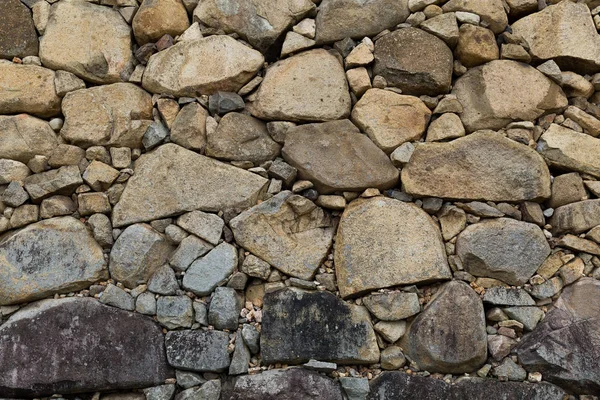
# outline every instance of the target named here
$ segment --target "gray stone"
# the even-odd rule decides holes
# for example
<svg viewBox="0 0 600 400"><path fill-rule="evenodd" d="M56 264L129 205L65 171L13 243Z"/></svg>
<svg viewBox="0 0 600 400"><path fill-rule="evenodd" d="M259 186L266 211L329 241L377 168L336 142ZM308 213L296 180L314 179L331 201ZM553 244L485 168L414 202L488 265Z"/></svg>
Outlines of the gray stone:
<svg viewBox="0 0 600 400"><path fill-rule="evenodd" d="M513 339L503 335L495 335L488 335L488 348L490 355L494 360L499 361L508 356L513 348L517 345L517 341Z"/></svg>
<svg viewBox="0 0 600 400"><path fill-rule="evenodd" d="M233 111L242 111L245 107L244 101L242 97L236 93L230 92L225 92L219 91L209 96L209 110L212 115L224 115Z"/></svg>
<svg viewBox="0 0 600 400"><path fill-rule="evenodd" d="M386 293L381 294L377 293L367 296L363 298L363 303L376 318L385 321L392 321L401 320L413 316L421 311L418 295L414 293L396 292Z"/></svg>
<svg viewBox="0 0 600 400"><path fill-rule="evenodd" d="M240 336L240 332L238 330L238 335L236 340L235 347L228 373L230 375L237 375L246 374L248 371L248 365L251 358L251 354L247 346Z"/></svg>
<svg viewBox="0 0 600 400"><path fill-rule="evenodd" d="M492 368L492 374L500 378L506 378L511 381L524 381L527 377L527 372L523 368L518 365L510 358L505 358L501 364L496 367Z"/></svg>
<svg viewBox="0 0 600 400"><path fill-rule="evenodd" d="M531 306L535 305L535 301L531 297L525 290L517 288L506 288L498 286L486 289L483 299L484 302L495 305L514 306Z"/></svg>
<svg viewBox="0 0 600 400"><path fill-rule="evenodd" d="M536 307L526 307L509 307L503 308L503 310L509 318L517 321L523 324L525 330L529 331L533 331L537 325L539 321L543 318L545 314L540 308Z"/></svg>
<svg viewBox="0 0 600 400"><path fill-rule="evenodd" d="M238 320L243 304L243 300L234 289L227 287L217 287L212 296L208 312L208 318L209 324L220 330L224 329L235 330L238 328Z"/></svg>
<svg viewBox="0 0 600 400"><path fill-rule="evenodd" d="M237 250L231 245L227 243L223 243L216 247L203 257L193 262L186 272L183 279L183 288L192 292L199 296L207 296L220 284L226 281L233 272L238 263Z"/></svg>
<svg viewBox="0 0 600 400"><path fill-rule="evenodd" d="M166 361L163 336L157 324L147 317L103 305L94 299L73 297L59 300L45 300L34 303L14 314L0 329L0 357L7 362L0 365L0 395L6 397L46 397L58 392L63 394L125 389L158 385L174 375ZM47 350L50 343L53 351ZM112 350L119 348L118 353ZM95 344L91 347L90 340Z"/></svg>
<svg viewBox="0 0 600 400"><path fill-rule="evenodd" d="M109 278L101 248L87 231L84 224L70 216L50 219L33 224L19 231L3 236L0 242L0 305L15 304L34 300L58 293L66 293L83 289L100 280Z"/></svg>
<svg viewBox="0 0 600 400"><path fill-rule="evenodd" d="M0 200L6 205L15 208L20 206L26 202L29 198L28 193L24 189L21 183L17 181L12 181L6 188L2 194Z"/></svg>
<svg viewBox="0 0 600 400"><path fill-rule="evenodd" d="M196 210L189 213L184 214L177 219L177 225L189 232L206 241L213 245L218 245L223 230L224 222L221 218L214 214L205 213L201 211Z"/></svg>
<svg viewBox="0 0 600 400"><path fill-rule="evenodd" d="M203 326L208 326L208 312L207 307L204 303L197 301L196 300L193 304L194 314L194 318L196 322Z"/></svg>
<svg viewBox="0 0 600 400"><path fill-rule="evenodd" d="M28 163L35 155L45 156L49 156L54 149L58 146L57 136L46 121L28 115L22 114L14 116L0 116L0 130L2 134L0 137L0 158L5 159L11 159L24 163Z"/></svg>
<svg viewBox="0 0 600 400"><path fill-rule="evenodd" d="M302 365L302 367L307 369L316 371L329 373L335 371L337 368L337 364L335 363L321 361L317 361L317 360L312 359L306 363Z"/></svg>
<svg viewBox="0 0 600 400"><path fill-rule="evenodd" d="M93 235L96 241L104 248L108 248L112 247L113 242L112 230L112 226L109 219L106 215L102 214L94 214L88 218L87 224L91 227Z"/></svg>
<svg viewBox="0 0 600 400"><path fill-rule="evenodd" d="M192 300L186 296L160 296L157 301L157 311L156 313L158 322L169 329L184 328L191 328L193 321L193 313Z"/></svg>
<svg viewBox="0 0 600 400"><path fill-rule="evenodd" d="M368 379L364 378L348 377L340 377L339 381L342 388L349 400L366 400L369 392L370 391Z"/></svg>
<svg viewBox="0 0 600 400"><path fill-rule="evenodd" d="M208 112L203 107L197 103L190 103L181 109L171 127L170 138L172 142L188 149L197 151L203 153L206 145L206 120L208 116Z"/></svg>
<svg viewBox="0 0 600 400"><path fill-rule="evenodd" d="M143 392L145 396L145 400L171 400L175 394L176 386L173 384L167 384L144 389Z"/></svg>
<svg viewBox="0 0 600 400"><path fill-rule="evenodd" d="M167 358L170 364L175 368L202 372L220 372L226 369L230 364L229 355L227 349L229 341L229 334L219 331L208 331L184 330L182 331L171 331L167 333L165 341Z"/></svg>
<svg viewBox="0 0 600 400"><path fill-rule="evenodd" d="M8 184L13 181L22 181L30 175L31 173L30 169L25 164L18 161L7 159L0 159L0 185Z"/></svg>
<svg viewBox="0 0 600 400"><path fill-rule="evenodd" d="M207 382L201 375L196 373L187 371L176 370L176 375L177 385L183 388L183 389L187 389L195 386L199 386Z"/></svg>
<svg viewBox="0 0 600 400"><path fill-rule="evenodd" d="M492 379L466 378L455 385L451 389L457 400L476 400L495 399L493 400L510 399L545 400L561 400L568 396L562 389L547 382L536 383L522 382L502 382Z"/></svg>
<svg viewBox="0 0 600 400"><path fill-rule="evenodd" d="M185 271L196 260L210 251L213 247L213 246L193 235L189 235L180 242L178 247L171 255L169 259L169 264L177 271Z"/></svg>
<svg viewBox="0 0 600 400"><path fill-rule="evenodd" d="M55 79L54 81L56 92L60 97L64 97L68 93L80 89L85 89L86 87L85 82L72 73L67 71L57 70L55 73Z"/></svg>
<svg viewBox="0 0 600 400"><path fill-rule="evenodd" d="M193 400L197 399L208 400L219 400L221 391L221 383L219 379L215 379L207 382L203 383L201 387L193 388L188 389L181 392L175 397L175 400Z"/></svg>
<svg viewBox="0 0 600 400"><path fill-rule="evenodd" d="M553 233L558 234L565 232L569 232L578 234L586 231L600 224L600 199L587 200L566 205L560 207L555 210L553 215L549 222L553 228Z"/></svg>
<svg viewBox="0 0 600 400"><path fill-rule="evenodd" d="M24 186L33 201L37 202L53 195L71 195L77 187L83 183L79 168L76 165L62 167L56 170L52 170L29 176L24 181Z"/></svg>
<svg viewBox="0 0 600 400"><path fill-rule="evenodd" d="M385 370L396 370L402 368L406 363L406 358L402 351L401 347L395 346L389 346L384 349L381 353L381 358L380 360L381 368Z"/></svg>
<svg viewBox="0 0 600 400"><path fill-rule="evenodd" d="M137 297L135 301L135 308L138 313L149 315L156 315L156 300L154 294L148 292L144 292Z"/></svg>
<svg viewBox="0 0 600 400"><path fill-rule="evenodd" d="M374 325L375 331L384 339L390 343L394 343L403 336L406 332L406 321L381 321Z"/></svg>
<svg viewBox="0 0 600 400"><path fill-rule="evenodd" d="M112 284L109 284L104 291L100 294L100 302L107 305L130 311L133 311L135 308L135 300L129 294L119 287Z"/></svg>
<svg viewBox="0 0 600 400"><path fill-rule="evenodd" d="M156 270L152 275L148 281L147 289L151 292L156 293L162 295L175 295L179 288L175 274L172 268L168 265L163 265Z"/></svg>
<svg viewBox="0 0 600 400"><path fill-rule="evenodd" d="M260 334L254 325L244 324L241 331L241 336L252 354L257 354L260 350Z"/></svg>
<svg viewBox="0 0 600 400"><path fill-rule="evenodd" d="M148 150L152 149L162 143L169 134L169 129L160 122L155 121L150 124L144 134L142 139L142 143L145 149Z"/></svg>
<svg viewBox="0 0 600 400"><path fill-rule="evenodd" d="M556 277L551 278L544 282L543 283L534 285L527 289L529 294L537 299L547 299L557 294L563 289L564 283L560 277L556 276Z"/></svg>

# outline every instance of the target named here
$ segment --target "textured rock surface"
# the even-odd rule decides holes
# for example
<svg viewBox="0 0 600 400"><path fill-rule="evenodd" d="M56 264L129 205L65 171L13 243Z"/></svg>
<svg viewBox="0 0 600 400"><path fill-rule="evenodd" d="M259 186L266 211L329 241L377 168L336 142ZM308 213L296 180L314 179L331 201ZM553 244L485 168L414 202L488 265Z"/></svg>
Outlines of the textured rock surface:
<svg viewBox="0 0 600 400"><path fill-rule="evenodd" d="M149 42L155 42L160 39L163 35L168 34L174 37L183 33L189 26L188 15L183 3L179 0L144 0L132 21L132 26L134 35L138 44L143 45Z"/></svg>
<svg viewBox="0 0 600 400"><path fill-rule="evenodd" d="M600 199L594 199L573 203L557 208L550 221L553 227L554 232L559 233L567 231L575 233L580 233L588 230L600 224Z"/></svg>
<svg viewBox="0 0 600 400"><path fill-rule="evenodd" d="M38 43L37 36L32 15L28 8L23 3L18 0L5 0L3 3L3 17L0 21L0 58L8 59L10 60L14 57L36 56L38 52Z"/></svg>
<svg viewBox="0 0 600 400"><path fill-rule="evenodd" d="M165 340L166 352L169 364L178 369L197 371L201 372L206 371L210 371L217 372L222 371L228 367L230 363L229 355L227 351L227 347L229 340L229 334L219 331L201 331L185 330L183 331L174 331L167 333Z"/></svg>
<svg viewBox="0 0 600 400"><path fill-rule="evenodd" d="M0 131L3 133L0 136L0 158L11 159L25 163L29 162L35 155L47 156L59 145L57 137L47 122L40 119L23 114L15 116L0 116Z"/></svg>
<svg viewBox="0 0 600 400"><path fill-rule="evenodd" d="M477 15L490 26L490 29L497 34L503 32L509 22L503 5L501 0L492 0L484 2L476 0L450 0L442 7L445 12L454 11L470 12Z"/></svg>

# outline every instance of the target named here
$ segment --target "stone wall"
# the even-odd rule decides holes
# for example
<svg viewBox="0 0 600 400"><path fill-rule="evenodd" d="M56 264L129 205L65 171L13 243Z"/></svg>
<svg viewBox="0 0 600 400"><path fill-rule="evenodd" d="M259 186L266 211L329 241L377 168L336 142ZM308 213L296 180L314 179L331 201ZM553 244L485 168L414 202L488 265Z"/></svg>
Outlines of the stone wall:
<svg viewBox="0 0 600 400"><path fill-rule="evenodd" d="M0 398L59 398L89 400L388 400L407 399L430 400L591 400L600 397L600 26L599 0L0 0Z"/></svg>

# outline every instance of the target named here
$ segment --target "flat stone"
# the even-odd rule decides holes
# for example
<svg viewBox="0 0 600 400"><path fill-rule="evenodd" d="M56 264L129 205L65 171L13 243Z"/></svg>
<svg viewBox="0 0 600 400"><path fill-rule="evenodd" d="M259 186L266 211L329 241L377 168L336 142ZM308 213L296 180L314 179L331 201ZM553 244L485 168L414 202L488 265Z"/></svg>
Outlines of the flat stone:
<svg viewBox="0 0 600 400"><path fill-rule="evenodd" d="M525 290L517 288L506 288L498 286L486 289L483 299L484 302L495 305L516 306L531 306L535 305L535 301L531 297Z"/></svg>
<svg viewBox="0 0 600 400"><path fill-rule="evenodd" d="M33 202L37 202L56 194L63 195L71 195L76 188L83 183L78 166L73 166L62 167L56 170L51 170L37 174L31 175L24 180L24 186Z"/></svg>
<svg viewBox="0 0 600 400"><path fill-rule="evenodd" d="M175 251L170 255L169 263L176 271L185 271L195 260L209 252L213 247L212 245L193 235L190 235L183 239Z"/></svg>
<svg viewBox="0 0 600 400"><path fill-rule="evenodd" d="M433 220L423 211L414 205L391 199L378 197L371 199L351 202L342 215L337 234L335 258L336 272L341 296L345 298L371 290L393 286L437 281L451 278L440 232ZM400 264L395 260L404 260ZM382 237L381 232L387 232Z"/></svg>
<svg viewBox="0 0 600 400"><path fill-rule="evenodd" d="M421 23L419 27L423 30L436 36L443 40L447 45L453 48L457 45L459 38L459 29L455 13L448 12L429 19Z"/></svg>
<svg viewBox="0 0 600 400"><path fill-rule="evenodd" d="M40 57L43 64L49 68L71 72L83 79L95 83L102 84L126 81L134 68L133 64L134 58L132 51L131 28L121 16L117 10L83 1L76 1L71 0L58 2L52 6L50 17L44 34L40 39Z"/></svg>
<svg viewBox="0 0 600 400"><path fill-rule="evenodd" d="M157 301L157 307L156 312L158 322L169 329L186 328L191 328L193 321L193 313L192 300L186 296L160 296Z"/></svg>
<svg viewBox="0 0 600 400"><path fill-rule="evenodd" d="M238 263L237 252L234 246L227 243L223 243L216 247L203 257L193 262L186 272L183 279L183 288L192 292L199 296L207 296L220 284L224 282L233 272Z"/></svg>
<svg viewBox="0 0 600 400"><path fill-rule="evenodd" d="M3 17L0 21L0 58L4 58L10 60L14 57L23 58L27 56L37 56L38 52L38 44L37 35L31 11L23 3L18 0L6 0L3 4Z"/></svg>
<svg viewBox="0 0 600 400"><path fill-rule="evenodd" d="M375 145L369 138L364 135L348 120L342 120L316 124L301 125L288 130L282 152L284 159L298 170L299 179L311 180L320 194L327 194L336 191L362 191L368 188L388 189L396 185L399 173L384 152Z"/></svg>
<svg viewBox="0 0 600 400"><path fill-rule="evenodd" d="M171 127L170 138L172 142L188 149L197 151L203 153L206 145L206 120L209 115L207 111L202 106L197 103L190 103L181 109Z"/></svg>
<svg viewBox="0 0 600 400"><path fill-rule="evenodd" d="M409 375L403 372L397 371L387 371L370 381L370 392L367 398L369 400L419 399L420 400L430 400L451 399L451 386L442 380L415 375Z"/></svg>
<svg viewBox="0 0 600 400"><path fill-rule="evenodd" d="M522 36L529 45L531 54L536 61L554 60L562 69L571 70L582 73L592 73L600 71L600 41L589 8L583 3L578 4L570 2L549 6L541 11L527 16L515 22L512 26L514 34ZM541 31L545 31L545 35L537 35Z"/></svg>
<svg viewBox="0 0 600 400"><path fill-rule="evenodd" d="M237 243L255 255L288 275L303 279L311 279L315 271L326 256L331 246L335 229L328 214L309 200L299 195L293 194L289 191L283 191L266 201L244 212L229 222Z"/></svg>
<svg viewBox="0 0 600 400"><path fill-rule="evenodd" d="M242 299L233 288L226 287L217 287L212 297L208 312L208 318L209 324L214 326L217 329L223 329L236 330L238 327L238 320L242 306Z"/></svg>
<svg viewBox="0 0 600 400"><path fill-rule="evenodd" d="M229 335L225 332L213 330L209 331L193 330L184 330L180 331L171 331L166 334L165 342L167 359L170 365L178 369L182 369L201 372L219 372L223 371L229 367L230 360L227 348L229 341Z"/></svg>
<svg viewBox="0 0 600 400"><path fill-rule="evenodd" d="M135 308L135 302L132 296L123 289L110 283L100 295L99 301L104 304L125 310L129 311L133 311Z"/></svg>
<svg viewBox="0 0 600 400"><path fill-rule="evenodd" d="M217 215L196 210L189 213L184 214L177 219L177 225L200 238L214 245L218 244L221 237L224 225L224 221Z"/></svg>
<svg viewBox="0 0 600 400"><path fill-rule="evenodd" d="M442 286L431 302L425 308L412 322L402 340L402 346L408 356L422 369L433 372L458 374L474 372L484 364L487 358L487 338L485 318L483 305L477 294L466 283L459 281L451 281ZM455 306L460 303L460 307Z"/></svg>
<svg viewBox="0 0 600 400"><path fill-rule="evenodd" d="M289 288L265 294L261 335L261 353L263 363L268 364L280 363L293 364L306 362L312 359L335 362L339 364L371 364L379 361L379 350L367 310L363 307L353 305L343 302L332 293L326 292L303 291L299 289Z"/></svg>
<svg viewBox="0 0 600 400"><path fill-rule="evenodd" d="M328 121L347 117L350 113L351 103L346 77L343 66L335 56L323 49L317 49L304 52L275 63L268 68L261 84L256 94L255 101L248 104L247 108L254 117L267 120L308 121Z"/></svg>
<svg viewBox="0 0 600 400"><path fill-rule="evenodd" d="M236 92L250 80L262 66L264 59L260 53L247 47L227 35L214 35L205 38L184 42L180 42L150 57L143 76L142 84L145 89L153 93L173 95L177 97L194 97L206 94L212 94L218 91Z"/></svg>
<svg viewBox="0 0 600 400"><path fill-rule="evenodd" d="M482 66L471 69L456 81L452 91L457 97L465 110L459 115L468 133L483 129L500 129L514 121L532 121L544 114L567 106L567 100L561 88L536 69L525 64L510 60L494 60Z"/></svg>
<svg viewBox="0 0 600 400"><path fill-rule="evenodd" d="M385 321L392 321L401 320L413 316L421 311L418 295L414 293L396 292L386 293L381 294L377 293L372 294L363 298L363 303L372 314L379 319Z"/></svg>
<svg viewBox="0 0 600 400"><path fill-rule="evenodd" d="M181 0L144 0L137 11L131 23L134 35L137 41L140 46L150 42L155 42L165 35L170 35L174 37L183 33L189 26L189 20L187 12Z"/></svg>
<svg viewBox="0 0 600 400"><path fill-rule="evenodd" d="M7 397L36 397L49 396L58 392L66 394L155 386L174 376L165 359L163 336L157 324L147 317L104 305L93 299L72 297L65 299L51 299L34 303L16 313L0 329L0 357L7 361L0 366L0 395ZM107 358L107 351L119 347L119 352L112 352ZM48 351L48 345L52 343L52 352ZM91 340L95 346L89 346Z"/></svg>
<svg viewBox="0 0 600 400"><path fill-rule="evenodd" d="M504 31L508 23L508 18L501 0L492 0L484 2L476 0L451 0L442 6L443 12L468 12L473 13L481 17L481 20L487 23L492 31L496 34L498 34Z"/></svg>
<svg viewBox="0 0 600 400"><path fill-rule="evenodd" d="M536 307L529 307L525 306L523 307L507 307L503 309L503 310L509 318L517 321L523 324L524 329L528 331L533 331L537 325L539 321L543 318L545 314L540 308Z"/></svg>
<svg viewBox="0 0 600 400"><path fill-rule="evenodd" d="M544 160L532 149L492 132L478 132L448 143L427 143L417 146L409 162L402 172L402 182L404 188L410 195L432 197L472 200L520 202L526 200L538 201L550 197L550 174Z"/></svg>
<svg viewBox="0 0 600 400"><path fill-rule="evenodd" d="M429 95L433 96L446 93L450 90L453 66L453 54L444 41L435 36L417 28L404 28L385 35L375 42L375 63L372 74L384 77L389 85L401 89L403 93L415 95ZM418 52L414 52L415 47L422 50Z"/></svg>
<svg viewBox="0 0 600 400"><path fill-rule="evenodd" d="M316 20L316 40L320 43L329 43L348 38L361 39L366 36L373 36L385 30L404 22L409 15L408 0L377 0L366 2L358 0L324 0L320 5Z"/></svg>
<svg viewBox="0 0 600 400"><path fill-rule="evenodd" d="M0 113L5 114L13 114L26 113L35 115L41 117L50 117L58 115L60 112L61 98L57 95L54 84L55 72L50 69L34 65L24 65L0 60ZM22 116L11 117L14 118L26 118Z"/></svg>
<svg viewBox="0 0 600 400"><path fill-rule="evenodd" d="M353 122L370 137L375 144L388 154L403 143L415 141L421 138L427 127L431 114L429 108L417 97L401 95L387 90L375 89L368 89L354 107L351 116Z"/></svg>
<svg viewBox="0 0 600 400"><path fill-rule="evenodd" d="M600 199L586 200L562 206L557 208L549 222L552 225L554 233L559 234L565 232L569 232L577 234L584 232L600 224Z"/></svg>
<svg viewBox="0 0 600 400"><path fill-rule="evenodd" d="M203 156L174 144L165 144L150 153L142 155L136 162L134 169L135 173L130 179L119 201L113 209L112 219L114 227L119 227L133 223L158 219L197 209L211 212L238 207L245 208L253 206L266 188L267 180L257 175Z"/></svg>
<svg viewBox="0 0 600 400"><path fill-rule="evenodd" d="M142 148L142 139L147 128L152 122L152 100L149 94L134 84L126 83L117 83L109 85L99 86L70 92L63 98L62 109L65 118L65 122L60 135L68 142L86 149L91 146L108 146L138 148Z"/></svg>

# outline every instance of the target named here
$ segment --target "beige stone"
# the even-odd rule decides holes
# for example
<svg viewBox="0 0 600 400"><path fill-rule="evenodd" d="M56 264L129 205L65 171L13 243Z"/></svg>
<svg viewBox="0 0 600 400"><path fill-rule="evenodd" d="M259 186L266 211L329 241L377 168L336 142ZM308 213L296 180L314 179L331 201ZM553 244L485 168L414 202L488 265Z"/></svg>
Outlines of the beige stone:
<svg viewBox="0 0 600 400"><path fill-rule="evenodd" d="M93 193L85 193L78 195L78 211L81 216L87 216L98 213L109 214L111 210L111 206L108 199L107 195L104 193L91 192Z"/></svg>
<svg viewBox="0 0 600 400"><path fill-rule="evenodd" d="M190 103L181 109L172 125L170 137L172 142L188 149L203 152L206 145L206 120L209 115L207 111L197 103Z"/></svg>
<svg viewBox="0 0 600 400"><path fill-rule="evenodd" d="M462 65L471 68L499 58L499 50L494 33L491 30L469 24L463 24L460 28L460 34L457 46L455 50L455 55Z"/></svg>
<svg viewBox="0 0 600 400"><path fill-rule="evenodd" d="M575 97L579 97L590 98L594 93L594 85L583 76L574 72L570 71L562 71L561 76L560 83L567 97L571 98Z"/></svg>
<svg viewBox="0 0 600 400"><path fill-rule="evenodd" d="M585 131L587 133L592 136L597 137L600 135L600 120L593 116L574 106L570 106L565 110L564 117L569 118L581 126Z"/></svg>
<svg viewBox="0 0 600 400"><path fill-rule="evenodd" d="M372 87L370 77L368 72L365 67L361 67L355 68L346 71L346 76L351 90L357 97L361 97L364 93Z"/></svg>
<svg viewBox="0 0 600 400"><path fill-rule="evenodd" d="M432 18L425 21L420 24L421 29L438 37L444 41L447 45L453 48L457 45L459 38L459 29L455 13L451 12L448 12Z"/></svg>
<svg viewBox="0 0 600 400"><path fill-rule="evenodd" d="M565 232L569 232L577 234L584 232L600 224L600 199L586 200L562 206L556 209L552 217L549 222L552 225L553 233L559 234Z"/></svg>
<svg viewBox="0 0 600 400"><path fill-rule="evenodd" d="M364 66L369 64L374 61L374 57L372 52L369 48L365 43L359 43L349 54L345 60L345 65L347 69L357 67Z"/></svg>
<svg viewBox="0 0 600 400"><path fill-rule="evenodd" d="M509 15L514 18L520 18L525 15L529 14L538 10L538 0L506 0L510 10Z"/></svg>
<svg viewBox="0 0 600 400"><path fill-rule="evenodd" d="M486 22L490 27L491 30L496 34L502 33L508 24L508 18L505 11L502 0L488 0L484 1L478 0L451 0L442 6L443 12L460 11L474 13L481 17L481 20Z"/></svg>
<svg viewBox="0 0 600 400"><path fill-rule="evenodd" d="M292 31L291 31L286 34L284 42L281 49L281 57L285 57L285 56L305 50L315 46L316 42L313 40Z"/></svg>
<svg viewBox="0 0 600 400"><path fill-rule="evenodd" d="M555 177L552 183L552 191L551 197L548 202L548 206L552 208L556 208L567 204L584 200L587 196L582 179L577 172L560 175Z"/></svg>
<svg viewBox="0 0 600 400"><path fill-rule="evenodd" d="M0 116L0 158L14 160L27 163L36 155L49 156L58 145L58 138L47 122L43 120L24 114L13 116Z"/></svg>
<svg viewBox="0 0 600 400"><path fill-rule="evenodd" d="M133 18L132 25L133 31L137 42L141 45L151 42L155 42L164 35L168 34L174 37L183 33L189 26L189 20L187 12L181 0L144 0Z"/></svg>
<svg viewBox="0 0 600 400"><path fill-rule="evenodd" d="M445 141L443 140L453 139L465 136L465 130L459 116L453 113L445 113L438 117L438 118L431 122L428 128L426 140L428 142Z"/></svg>

